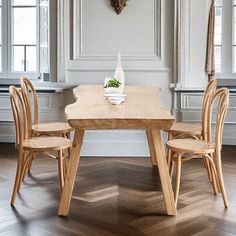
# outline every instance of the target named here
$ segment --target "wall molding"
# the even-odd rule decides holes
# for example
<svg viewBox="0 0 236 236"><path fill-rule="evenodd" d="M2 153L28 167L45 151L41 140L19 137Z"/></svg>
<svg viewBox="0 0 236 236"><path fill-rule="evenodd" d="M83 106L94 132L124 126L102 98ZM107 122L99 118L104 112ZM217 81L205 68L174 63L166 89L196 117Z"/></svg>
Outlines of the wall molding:
<svg viewBox="0 0 236 236"><path fill-rule="evenodd" d="M87 1L81 0L73 0L73 46L72 59L68 63L68 71L79 70L98 70L99 67L101 71L102 70L114 70L114 62L115 64L117 59L116 52L104 53L89 53L84 51L83 44L83 5ZM153 0L154 17L154 27L153 31L154 38L153 53L139 53L131 52L127 54L122 53L122 59L125 63L126 67L125 70L158 70L164 66L163 61L161 54L162 38L162 34L161 29L162 23L161 21L162 17L161 0Z"/></svg>
<svg viewBox="0 0 236 236"><path fill-rule="evenodd" d="M130 131L122 130L111 130L107 131L86 131L82 148L81 152L81 156L85 156L112 157L150 157L148 145L145 135L145 132L141 130L137 131L128 130ZM15 143L15 135L14 126L13 122L0 122L0 142L11 143ZM236 133L236 124L232 126L226 126L224 131L225 135L223 139L223 143L229 145L236 145L236 137L231 137L229 131ZM164 138L166 141L166 136L164 133Z"/></svg>

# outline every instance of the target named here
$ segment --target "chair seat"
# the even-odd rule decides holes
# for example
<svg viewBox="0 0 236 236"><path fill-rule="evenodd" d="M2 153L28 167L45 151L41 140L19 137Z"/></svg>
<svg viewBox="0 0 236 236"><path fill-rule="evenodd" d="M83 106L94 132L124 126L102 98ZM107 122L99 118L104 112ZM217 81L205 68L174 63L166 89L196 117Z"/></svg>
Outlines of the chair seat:
<svg viewBox="0 0 236 236"><path fill-rule="evenodd" d="M72 129L68 123L64 122L53 122L49 123L41 123L32 126L32 131L35 133L45 134L49 134L53 133L54 134L66 133L71 131Z"/></svg>
<svg viewBox="0 0 236 236"><path fill-rule="evenodd" d="M175 122L171 128L172 129L166 131L176 135L184 133L185 134L201 135L202 133L202 126L197 124L186 123L180 122Z"/></svg>
<svg viewBox="0 0 236 236"><path fill-rule="evenodd" d="M72 143L71 140L64 138L60 137L56 137L40 136L41 137L36 137L29 139L25 139L23 142L23 146L25 149L29 149L35 151L55 151L68 148L71 147Z"/></svg>
<svg viewBox="0 0 236 236"><path fill-rule="evenodd" d="M201 154L214 153L215 149L215 144L212 143L207 141L202 140L188 139L175 139L173 140L169 140L167 143L167 147L171 150L175 152L182 153Z"/></svg>

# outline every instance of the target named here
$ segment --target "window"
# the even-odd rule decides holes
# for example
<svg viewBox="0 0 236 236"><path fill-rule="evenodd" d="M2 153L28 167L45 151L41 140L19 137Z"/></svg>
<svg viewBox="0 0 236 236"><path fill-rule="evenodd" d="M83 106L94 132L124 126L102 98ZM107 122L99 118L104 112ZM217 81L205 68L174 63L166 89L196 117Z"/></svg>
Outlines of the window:
<svg viewBox="0 0 236 236"><path fill-rule="evenodd" d="M215 48L215 65L217 77L223 79L229 79L236 78L236 20L236 0L216 0L216 5L215 34L215 38L214 42Z"/></svg>
<svg viewBox="0 0 236 236"><path fill-rule="evenodd" d="M216 9L215 26L215 37L214 41L215 47L215 66L216 72L221 72L221 56L222 48L222 2L221 0L217 0L216 3Z"/></svg>
<svg viewBox="0 0 236 236"><path fill-rule="evenodd" d="M236 0L234 0L233 3L233 72L236 73Z"/></svg>
<svg viewBox="0 0 236 236"><path fill-rule="evenodd" d="M48 58L49 38L48 30L49 22L49 0L0 0L0 20L1 18L0 27L0 78L18 78L22 75L28 76L31 78L37 78L42 73L48 73L49 57Z"/></svg>

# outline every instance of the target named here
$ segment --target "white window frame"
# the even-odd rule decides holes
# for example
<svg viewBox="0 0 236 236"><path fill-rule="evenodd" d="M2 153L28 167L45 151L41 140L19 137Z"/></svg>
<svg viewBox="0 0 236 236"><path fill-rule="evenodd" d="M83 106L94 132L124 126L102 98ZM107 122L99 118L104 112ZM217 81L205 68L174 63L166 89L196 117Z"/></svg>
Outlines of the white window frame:
<svg viewBox="0 0 236 236"><path fill-rule="evenodd" d="M13 62L12 53L12 43L11 39L12 31L11 22L12 18L12 13L11 0L2 0L2 71L0 71L0 80L1 78L0 84L10 82L14 79L18 79L22 76L24 76L28 77L33 80L35 80L39 78L40 74L40 55L39 51L40 45L39 23L40 25L39 12L39 8L40 10L39 3L41 3L37 0L36 3L36 9L37 29L36 34L37 32L36 39L36 53L37 59L36 72L13 72L12 69L12 60Z"/></svg>
<svg viewBox="0 0 236 236"><path fill-rule="evenodd" d="M222 41L221 68L221 72L216 72L216 77L219 79L236 79L236 74L233 70L233 6L233 0L222 0Z"/></svg>

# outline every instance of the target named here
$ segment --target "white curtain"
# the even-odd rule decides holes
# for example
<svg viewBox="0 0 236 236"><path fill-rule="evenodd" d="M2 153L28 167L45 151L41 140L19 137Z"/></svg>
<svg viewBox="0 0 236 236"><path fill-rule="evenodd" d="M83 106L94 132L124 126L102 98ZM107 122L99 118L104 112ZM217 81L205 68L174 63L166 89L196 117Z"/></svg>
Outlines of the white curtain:
<svg viewBox="0 0 236 236"><path fill-rule="evenodd" d="M208 24L207 44L206 57L206 61L205 70L208 76L208 80L210 81L215 75L215 59L214 44L214 40L215 22L215 0L212 0L211 6L210 9Z"/></svg>

